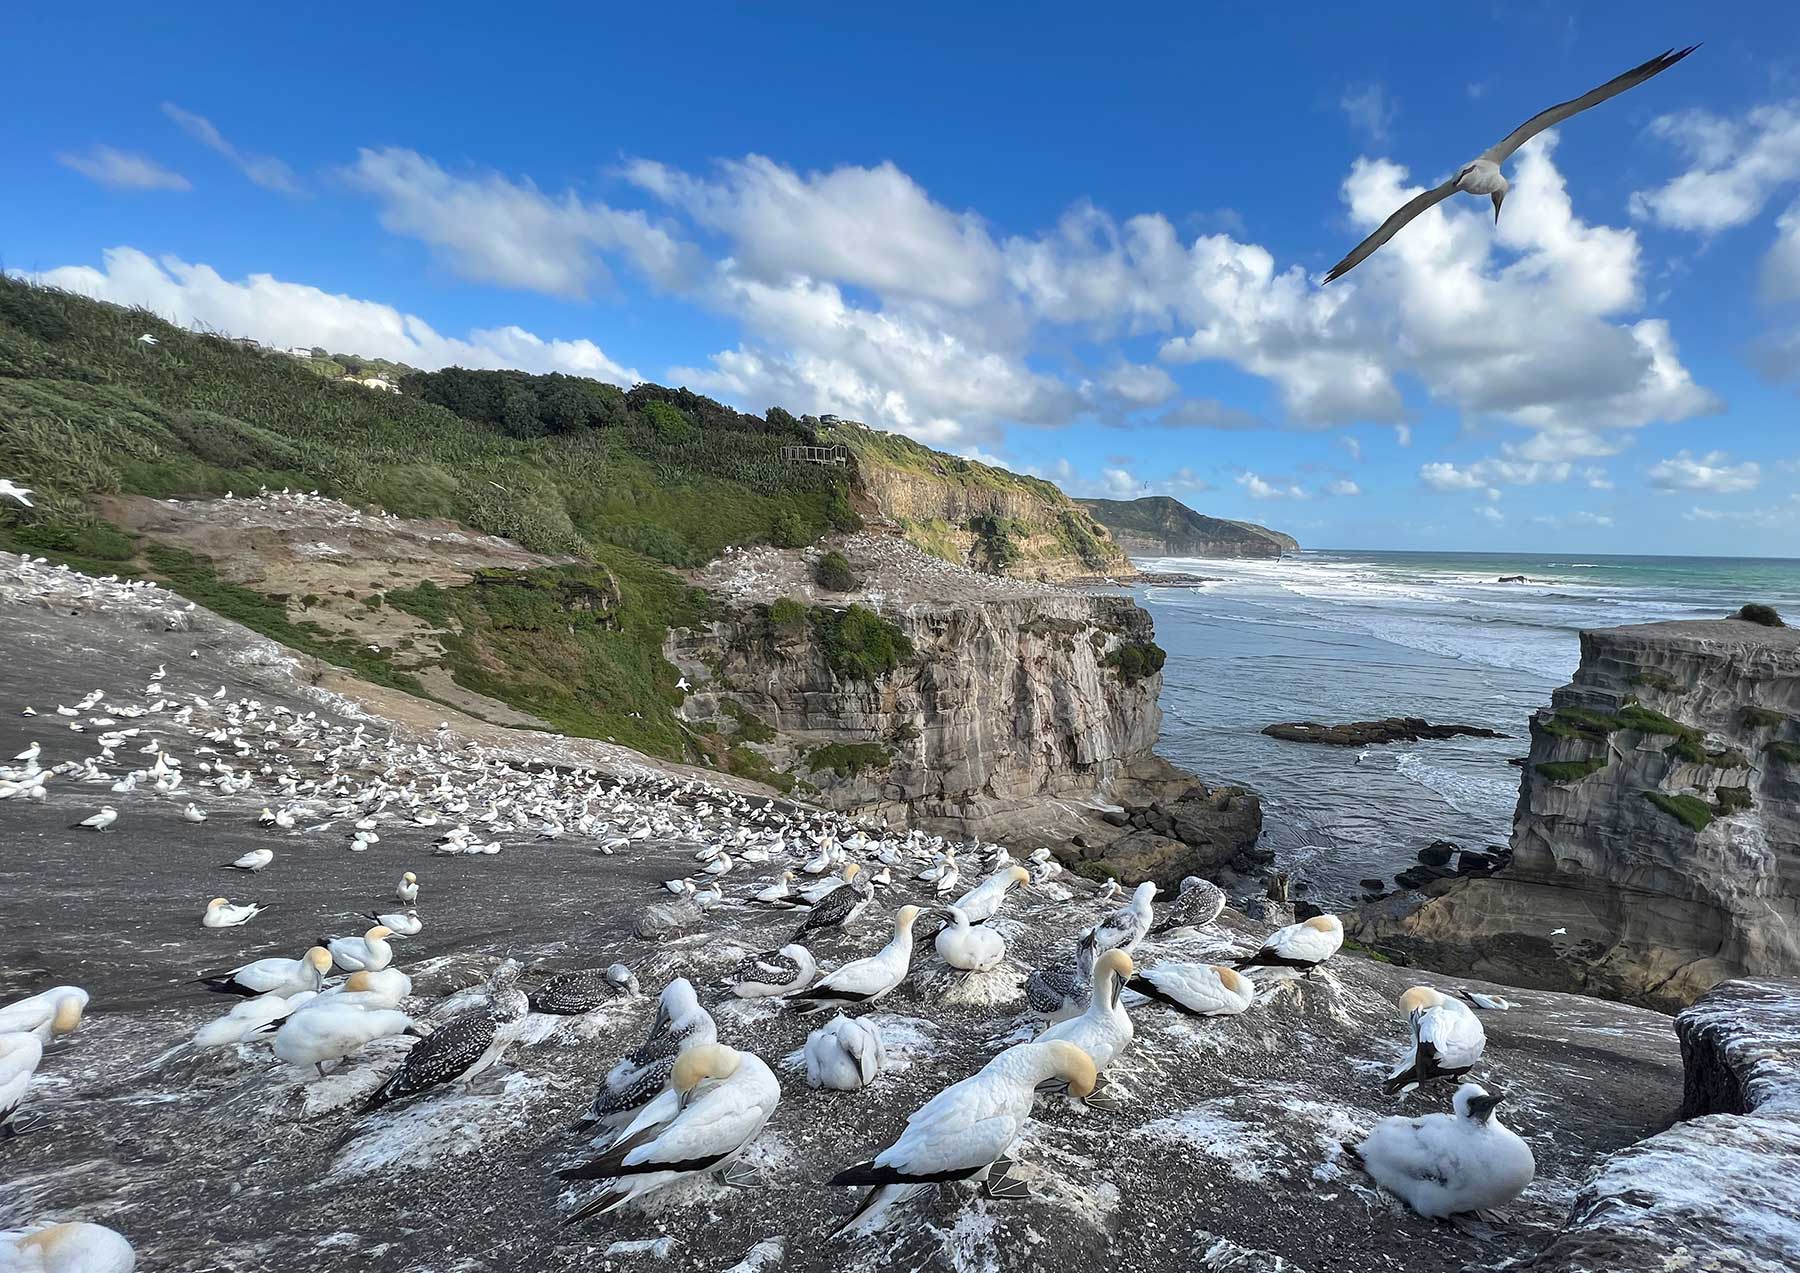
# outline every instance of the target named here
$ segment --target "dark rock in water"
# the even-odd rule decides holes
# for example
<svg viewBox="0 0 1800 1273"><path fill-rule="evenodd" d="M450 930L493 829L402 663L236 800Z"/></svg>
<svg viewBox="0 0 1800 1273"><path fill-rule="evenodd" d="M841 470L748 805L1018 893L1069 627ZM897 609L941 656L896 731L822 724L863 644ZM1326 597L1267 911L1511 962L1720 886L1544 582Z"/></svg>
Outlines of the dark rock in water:
<svg viewBox="0 0 1800 1273"><path fill-rule="evenodd" d="M1460 851L1460 847L1455 842L1439 840L1419 851L1416 856L1420 863L1433 866L1447 865L1453 855Z"/></svg>
<svg viewBox="0 0 1800 1273"><path fill-rule="evenodd" d="M1421 718L1395 717L1377 721L1367 721L1328 725L1310 721L1278 723L1267 726L1260 731L1265 735L1285 740L1340 746L1365 746L1407 741L1440 740L1463 736L1485 738L1504 738L1508 736L1487 728L1461 724L1434 724Z"/></svg>
<svg viewBox="0 0 1800 1273"><path fill-rule="evenodd" d="M1487 853L1470 850L1463 850L1458 857L1456 869L1460 875L1489 875L1503 864L1499 859Z"/></svg>
<svg viewBox="0 0 1800 1273"><path fill-rule="evenodd" d="M1497 577L1497 582L1502 583L1527 583L1527 577L1523 575L1510 575Z"/></svg>
<svg viewBox="0 0 1800 1273"><path fill-rule="evenodd" d="M1295 903L1294 912L1296 922L1301 922L1325 914L1324 909L1309 902L1302 901Z"/></svg>
<svg viewBox="0 0 1800 1273"><path fill-rule="evenodd" d="M1189 786L1178 801L1148 805L1103 817L1110 825L1131 827L1131 832L1105 846L1099 856L1126 882L1153 880L1165 889L1174 889L1186 875L1211 876L1229 866L1247 870L1266 853L1257 846L1262 824L1260 800L1254 793L1241 788ZM1244 859L1252 865L1237 866Z"/></svg>
<svg viewBox="0 0 1800 1273"><path fill-rule="evenodd" d="M1440 866L1421 864L1404 869L1396 875L1395 882L1398 887L1409 889L1421 888L1434 881L1455 878L1456 872Z"/></svg>
<svg viewBox="0 0 1800 1273"><path fill-rule="evenodd" d="M1110 825L1121 828L1129 825L1130 819L1129 815L1121 810L1106 810L1101 815L1102 820Z"/></svg>
<svg viewBox="0 0 1800 1273"><path fill-rule="evenodd" d="M1367 891L1374 892L1380 892L1384 890L1386 886L1385 881L1379 878L1364 878L1359 881L1360 886Z"/></svg>

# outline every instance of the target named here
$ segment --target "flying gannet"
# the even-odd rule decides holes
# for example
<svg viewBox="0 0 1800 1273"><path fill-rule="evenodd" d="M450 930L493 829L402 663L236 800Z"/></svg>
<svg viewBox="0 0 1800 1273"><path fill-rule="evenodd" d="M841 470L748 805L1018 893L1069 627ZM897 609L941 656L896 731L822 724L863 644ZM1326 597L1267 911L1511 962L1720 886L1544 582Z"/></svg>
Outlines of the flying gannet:
<svg viewBox="0 0 1800 1273"><path fill-rule="evenodd" d="M1382 1119L1361 1142L1344 1148L1381 1185L1423 1216L1439 1218L1503 1207L1523 1192L1535 1176L1535 1158L1526 1142L1494 1117L1494 1108L1503 1098L1474 1083L1464 1083L1455 1094L1452 1113L1439 1113L1411 1119L1395 1116Z"/></svg>
<svg viewBox="0 0 1800 1273"><path fill-rule="evenodd" d="M1407 1014L1413 1043L1406 1057L1383 1084L1383 1091L1390 1095L1412 1091L1426 1083L1443 1078L1461 1079L1479 1061L1485 1046L1485 1030L1477 1016L1467 1005L1423 984L1409 989L1400 997L1400 1006Z"/></svg>

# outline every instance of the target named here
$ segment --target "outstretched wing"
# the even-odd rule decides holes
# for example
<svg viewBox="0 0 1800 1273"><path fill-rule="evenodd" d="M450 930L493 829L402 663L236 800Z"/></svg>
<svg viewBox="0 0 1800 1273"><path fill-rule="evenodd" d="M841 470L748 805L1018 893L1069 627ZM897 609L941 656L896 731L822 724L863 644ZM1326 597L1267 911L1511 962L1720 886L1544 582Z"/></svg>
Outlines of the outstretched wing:
<svg viewBox="0 0 1800 1273"><path fill-rule="evenodd" d="M1668 50L1578 97L1551 107L1532 117L1483 154L1482 158L1501 164L1527 141L1546 129L1642 83L1672 66L1693 52L1699 44L1678 50Z"/></svg>
<svg viewBox="0 0 1800 1273"><path fill-rule="evenodd" d="M1456 179L1452 178L1436 188L1429 189L1416 196L1391 215L1372 233L1327 273L1323 282L1329 283L1349 272L1391 239L1400 229L1426 210L1447 198L1456 191Z"/></svg>

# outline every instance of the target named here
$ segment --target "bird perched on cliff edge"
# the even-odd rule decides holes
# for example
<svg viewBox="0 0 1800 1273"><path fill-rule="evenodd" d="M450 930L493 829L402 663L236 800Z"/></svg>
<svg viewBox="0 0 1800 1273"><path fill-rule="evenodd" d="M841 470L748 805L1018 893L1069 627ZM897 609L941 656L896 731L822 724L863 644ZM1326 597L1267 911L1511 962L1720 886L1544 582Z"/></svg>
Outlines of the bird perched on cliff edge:
<svg viewBox="0 0 1800 1273"><path fill-rule="evenodd" d="M1382 1119L1359 1145L1345 1144L1344 1149L1371 1177L1422 1216L1441 1218L1505 1206L1523 1192L1535 1176L1535 1158L1525 1141L1494 1118L1494 1109L1504 1097L1490 1094L1478 1084L1466 1083L1454 1094L1454 1111L1409 1119L1396 1116Z"/></svg>

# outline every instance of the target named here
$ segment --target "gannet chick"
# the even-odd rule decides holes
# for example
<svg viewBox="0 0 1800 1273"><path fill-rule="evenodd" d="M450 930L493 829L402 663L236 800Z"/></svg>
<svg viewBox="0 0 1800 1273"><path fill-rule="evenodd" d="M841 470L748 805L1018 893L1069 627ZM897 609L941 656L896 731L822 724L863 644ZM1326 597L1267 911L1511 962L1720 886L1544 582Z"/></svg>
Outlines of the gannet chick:
<svg viewBox="0 0 1800 1273"><path fill-rule="evenodd" d="M267 908L261 903L233 905L225 897L215 897L208 902L202 918L203 926L209 928L223 928L243 925Z"/></svg>
<svg viewBox="0 0 1800 1273"><path fill-rule="evenodd" d="M229 863L221 864L222 867L249 872L260 872L272 862L274 855L272 850L265 848L250 851Z"/></svg>
<svg viewBox="0 0 1800 1273"><path fill-rule="evenodd" d="M325 1062L342 1060L372 1040L406 1032L413 1028L413 1022L406 1014L390 1008L371 1008L338 1000L317 999L289 1015L276 1031L273 1043L274 1054L280 1059L301 1067L314 1066L322 1078L328 1074Z"/></svg>
<svg viewBox="0 0 1800 1273"><path fill-rule="evenodd" d="M982 924L997 913L1013 885L1029 885L1030 873L1018 865L1008 865L965 893L953 903L953 907L962 911L971 924Z"/></svg>
<svg viewBox="0 0 1800 1273"><path fill-rule="evenodd" d="M0 1007L0 1033L27 1033L43 1044L74 1031L80 1023L90 996L85 990L74 986L59 986Z"/></svg>
<svg viewBox="0 0 1800 1273"><path fill-rule="evenodd" d="M1409 1092L1426 1083L1442 1078L1461 1078L1479 1061L1485 1046L1485 1030L1475 1013L1466 1005L1422 984L1409 989L1400 997L1400 1006L1407 1014L1413 1042L1408 1056L1382 1085L1387 1095Z"/></svg>
<svg viewBox="0 0 1800 1273"><path fill-rule="evenodd" d="M1083 1100L1092 1094L1097 1078L1093 1060L1073 1044L1060 1041L1023 1043L1004 1050L973 1076L945 1089L910 1116L900 1138L873 1159L838 1172L829 1184L873 1186L855 1212L833 1234L876 1228L890 1208L923 1187L952 1181L973 1180L985 1182L989 1196L1018 1197L1027 1194L1023 1186L1006 1178L1007 1153L1029 1118L1039 1086L1052 1081L1066 1082L1070 1095ZM1001 1168L1000 1180L989 1180L996 1166Z"/></svg>
<svg viewBox="0 0 1800 1273"><path fill-rule="evenodd" d="M951 967L962 971L983 972L990 970L1004 961L1006 948L1004 938L993 929L972 926L966 914L958 907L953 906L936 912L946 917L949 922L937 933L934 943L937 953Z"/></svg>
<svg viewBox="0 0 1800 1273"><path fill-rule="evenodd" d="M34 1074L42 1056L42 1043L32 1034L22 1032L0 1033L0 1134L7 1134L9 1122L24 1100Z"/></svg>
<svg viewBox="0 0 1800 1273"><path fill-rule="evenodd" d="M1124 951L1115 949L1100 955L1094 967L1089 1005L1084 1013L1051 1025L1037 1036L1037 1042L1061 1040L1081 1048L1093 1061L1097 1072L1103 1072L1129 1046L1134 1034L1133 1024L1122 1006L1123 992L1134 971L1133 960Z"/></svg>
<svg viewBox="0 0 1800 1273"><path fill-rule="evenodd" d="M1092 930L1096 953L1102 953L1111 949L1121 949L1130 954L1149 930L1153 916L1153 900L1158 889L1153 882L1145 881L1137 886L1129 903L1107 916Z"/></svg>
<svg viewBox="0 0 1800 1273"><path fill-rule="evenodd" d="M611 1067L578 1127L600 1122L616 1125L651 1099L667 1084L677 1054L690 1043L713 1042L717 1037L716 1023L700 1004L691 981L679 977L664 987L648 1036L636 1049Z"/></svg>
<svg viewBox="0 0 1800 1273"><path fill-rule="evenodd" d="M873 897L873 886L866 881L858 878L859 867L853 863L844 868L844 881L822 896L814 905L794 935L794 942L803 943L815 934L846 925L860 915Z"/></svg>
<svg viewBox="0 0 1800 1273"><path fill-rule="evenodd" d="M103 805L97 813L71 825L71 829L87 829L104 832L117 821L119 815L116 809L109 805Z"/></svg>
<svg viewBox="0 0 1800 1273"><path fill-rule="evenodd" d="M879 1031L871 1021L848 1018L840 1014L808 1035L803 1048L803 1056L808 1084L813 1087L842 1091L856 1091L866 1086L886 1068L885 1047Z"/></svg>
<svg viewBox="0 0 1800 1273"><path fill-rule="evenodd" d="M634 997L641 992L635 974L623 963L614 963L603 969L592 968L561 973L548 978L530 993L528 1001L531 1011L554 1015L572 1016L585 1014L621 997Z"/></svg>
<svg viewBox="0 0 1800 1273"><path fill-rule="evenodd" d="M137 1265L135 1252L123 1236L108 1227L84 1222L71 1222L41 1227L18 1238L0 1236L0 1267L25 1273L133 1273Z"/></svg>
<svg viewBox="0 0 1800 1273"><path fill-rule="evenodd" d="M1225 893L1215 884L1196 875L1183 878L1178 895L1161 917L1154 921L1149 931L1151 936L1181 928L1200 928L1211 924L1222 912L1226 903Z"/></svg>
<svg viewBox="0 0 1800 1273"><path fill-rule="evenodd" d="M202 975L198 980L214 991L249 996L271 993L286 997L304 990L319 991L332 966L332 954L323 946L313 946L300 959L264 958L221 973Z"/></svg>
<svg viewBox="0 0 1800 1273"><path fill-rule="evenodd" d="M1341 948L1344 938L1342 923L1336 915L1325 914L1279 929L1268 937L1255 955L1237 962L1236 967L1240 970L1259 967L1302 970L1307 977Z"/></svg>
<svg viewBox="0 0 1800 1273"><path fill-rule="evenodd" d="M1255 1003L1255 983L1246 975L1226 966L1167 961L1141 972L1129 981L1128 988L1146 997L1190 1015L1206 1017L1243 1014Z"/></svg>
<svg viewBox="0 0 1800 1273"><path fill-rule="evenodd" d="M488 1005L460 1014L433 1032L408 1052L400 1068L374 1093L364 1107L365 1112L458 1079L471 1079L491 1066L521 1032L529 1009L525 994L517 988L518 965L510 960L503 962L490 979Z"/></svg>
<svg viewBox="0 0 1800 1273"><path fill-rule="evenodd" d="M275 994L266 994L240 1000L226 1015L201 1027L194 1037L194 1046L201 1048L225 1047L240 1042L284 1019L312 1000L317 992L308 990L286 997Z"/></svg>
<svg viewBox="0 0 1800 1273"><path fill-rule="evenodd" d="M1360 1144L1344 1146L1378 1184L1396 1195L1420 1215L1436 1218L1503 1207L1523 1192L1535 1176L1535 1159L1528 1144L1492 1115L1502 1098L1473 1083L1464 1083L1455 1094L1453 1114L1438 1113L1410 1119L1395 1116L1382 1119Z"/></svg>
<svg viewBox="0 0 1800 1273"><path fill-rule="evenodd" d="M716 1171L724 1183L741 1183L746 1178L731 1171L733 1162L766 1125L780 1100L780 1085L765 1063L751 1053L708 1042L688 1049L675 1064L670 1084L679 1101L680 1112L668 1123L645 1128L617 1144L596 1160L557 1173L564 1180L611 1179L613 1183L570 1215L568 1224L609 1212L696 1172Z"/></svg>
<svg viewBox="0 0 1800 1273"><path fill-rule="evenodd" d="M768 997L785 994L809 986L817 974L817 962L805 946L793 942L775 951L767 951L748 956L739 962L724 979L736 998L746 999Z"/></svg>
<svg viewBox="0 0 1800 1273"><path fill-rule="evenodd" d="M1028 975L1025 987L1028 1009L1053 1023L1074 1017L1084 1011L1089 1001L1096 954L1090 929L1076 944L1069 958L1062 963L1035 970Z"/></svg>
<svg viewBox="0 0 1800 1273"><path fill-rule="evenodd" d="M900 908L896 915L894 933L889 942L875 955L850 962L821 978L811 986L786 996L801 1012L815 1012L848 1005L874 1002L898 986L908 973L912 948L912 929L921 908L909 905Z"/></svg>
<svg viewBox="0 0 1800 1273"><path fill-rule="evenodd" d="M334 966L347 972L365 969L380 970L393 961L393 949L386 939L393 932L387 926L377 924L360 937L341 937L325 939L322 943L330 953Z"/></svg>
<svg viewBox="0 0 1800 1273"><path fill-rule="evenodd" d="M395 891L397 899L410 906L416 903L418 895L419 887L415 873L409 871L404 873Z"/></svg>
<svg viewBox="0 0 1800 1273"><path fill-rule="evenodd" d="M422 923L415 910L409 909L403 912L371 913L365 916L390 930L391 935L405 937L417 936L422 929Z"/></svg>

